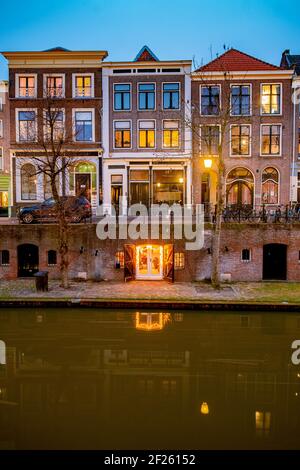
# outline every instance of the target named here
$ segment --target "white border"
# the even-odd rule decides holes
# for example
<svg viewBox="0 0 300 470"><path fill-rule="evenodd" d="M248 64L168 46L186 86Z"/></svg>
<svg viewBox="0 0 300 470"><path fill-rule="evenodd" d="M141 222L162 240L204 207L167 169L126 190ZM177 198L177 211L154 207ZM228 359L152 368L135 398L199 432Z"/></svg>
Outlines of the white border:
<svg viewBox="0 0 300 470"><path fill-rule="evenodd" d="M234 83L230 84L230 116L234 118L237 117L247 117L252 116L253 109L252 96L252 83ZM231 91L233 86L248 86L250 90L250 113L248 114L232 114L232 93Z"/></svg>
<svg viewBox="0 0 300 470"><path fill-rule="evenodd" d="M37 73L18 73L16 74L15 75L15 98L22 99L26 99L24 100L31 99L29 100L37 98ZM34 96L30 97L31 96L19 96L19 81L20 77L34 77L34 84L35 82L34 91Z"/></svg>
<svg viewBox="0 0 300 470"><path fill-rule="evenodd" d="M132 149L133 134L132 129L132 119L113 119L112 122L112 127L113 149L117 151L127 151ZM130 122L130 143L131 143L130 147L115 147L115 126L114 128L115 122Z"/></svg>
<svg viewBox="0 0 300 470"><path fill-rule="evenodd" d="M265 122L265 123L260 124L260 157L275 157L273 158L281 157L282 155L282 125L283 124L274 122L274 123ZM262 127L264 126L279 126L280 128L280 150L278 154L263 154L262 151Z"/></svg>
<svg viewBox="0 0 300 470"><path fill-rule="evenodd" d="M263 116L282 116L282 112L283 96L283 89L282 82L261 82L260 85L260 115ZM262 91L262 87L267 85L268 86L274 85L279 85L280 87L280 112L278 113L263 113L262 110L262 95L263 97Z"/></svg>
<svg viewBox="0 0 300 470"><path fill-rule="evenodd" d="M118 113L119 112L128 112L132 111L132 83L130 82L113 82L112 85L113 85L112 90L112 103L113 111ZM115 109L115 86L118 85L129 85L130 103L130 108L128 109ZM124 93L126 93L125 91Z"/></svg>
<svg viewBox="0 0 300 470"><path fill-rule="evenodd" d="M16 138L16 142L23 144L37 142L38 124L38 112L37 108L15 108L15 124ZM18 113L21 112L35 112L35 118L36 116L35 123L35 138L34 140L26 141L22 140L21 142L19 139L19 124Z"/></svg>
<svg viewBox="0 0 300 470"><path fill-rule="evenodd" d="M237 124L230 124L230 142L229 140L230 151L229 153L231 158L236 158L234 157L240 158L244 158L242 157L249 158L252 156L252 125L250 124L243 124L239 123ZM233 154L232 151L232 127L238 127L246 126L250 128L249 137L249 154Z"/></svg>
<svg viewBox="0 0 300 470"><path fill-rule="evenodd" d="M72 108L72 117L73 137L73 141L77 143L95 143L95 109L93 108ZM76 137L76 132L75 113L77 112L91 112L92 114L92 140L77 140Z"/></svg>
<svg viewBox="0 0 300 470"><path fill-rule="evenodd" d="M222 89L221 84L215 83L217 84L201 84L199 88L199 106L200 116L211 118L215 118L220 117L220 112L222 109ZM218 87L219 89L219 110L218 114L202 114L202 88L207 88L209 87Z"/></svg>
<svg viewBox="0 0 300 470"><path fill-rule="evenodd" d="M62 77L62 95L60 96L51 96L51 99L58 99L65 98L65 73L46 73L48 74L43 74L43 94L44 98L48 97L47 90L47 79L48 77L52 78L51 77L57 78L55 77Z"/></svg>
<svg viewBox="0 0 300 470"><path fill-rule="evenodd" d="M94 98L94 73L73 73L72 76L72 97L77 100L80 99L89 99ZM87 76L91 77L91 96L76 96L76 77L89 77Z"/></svg>
<svg viewBox="0 0 300 470"><path fill-rule="evenodd" d="M157 133L156 119L137 119L137 149L147 150L151 151L156 150L157 138L156 132ZM154 134L155 143L154 147L140 147L139 144L139 130L140 132L139 123L142 121L150 121L154 122ZM141 129L144 130L153 130L152 128L149 129L145 128Z"/></svg>
<svg viewBox="0 0 300 470"><path fill-rule="evenodd" d="M163 81L161 84L161 107L162 111L169 112L173 112L180 111L181 109L181 101L182 89L181 91L182 85L180 81ZM179 107L177 108L164 108L164 85L166 84L178 84L179 86L179 91L178 89L179 95Z"/></svg>

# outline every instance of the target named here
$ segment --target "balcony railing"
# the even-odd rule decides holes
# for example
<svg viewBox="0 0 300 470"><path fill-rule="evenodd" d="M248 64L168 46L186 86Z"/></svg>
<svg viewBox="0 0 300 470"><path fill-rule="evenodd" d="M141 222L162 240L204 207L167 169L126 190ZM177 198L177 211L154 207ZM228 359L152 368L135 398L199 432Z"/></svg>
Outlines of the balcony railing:
<svg viewBox="0 0 300 470"><path fill-rule="evenodd" d="M64 92L63 88L59 87L48 87L46 91L47 95L47 97L55 98L59 98L64 97Z"/></svg>
<svg viewBox="0 0 300 470"><path fill-rule="evenodd" d="M28 97L30 98L35 97L35 88L33 87L19 87L19 97Z"/></svg>
<svg viewBox="0 0 300 470"><path fill-rule="evenodd" d="M223 222L228 223L300 223L300 203L298 204L290 205L260 205L256 206L248 205L229 205L224 208L222 215ZM205 220L214 224L216 216L216 207L211 204L204 204L204 208Z"/></svg>
<svg viewBox="0 0 300 470"><path fill-rule="evenodd" d="M75 97L88 97L88 98L92 97L92 87L90 86L86 86L84 87L76 87L75 90Z"/></svg>

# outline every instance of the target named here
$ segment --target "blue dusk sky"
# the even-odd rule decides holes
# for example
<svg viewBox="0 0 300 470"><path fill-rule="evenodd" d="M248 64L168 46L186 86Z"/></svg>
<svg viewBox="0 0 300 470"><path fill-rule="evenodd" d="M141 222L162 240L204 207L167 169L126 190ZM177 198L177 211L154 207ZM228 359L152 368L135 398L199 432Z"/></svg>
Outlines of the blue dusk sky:
<svg viewBox="0 0 300 470"><path fill-rule="evenodd" d="M147 44L161 60L182 59L195 59L196 64L201 65L222 52L225 47L233 47L272 63L279 64L281 54L284 49L290 49L292 53L300 54L300 35L299 0L234 0L228 1L170 0L33 0L26 2L17 0L1 2L0 51L25 50L43 50L57 46L73 50L103 49L109 52L108 60L132 60L143 45ZM7 78L5 61L0 59L0 78Z"/></svg>

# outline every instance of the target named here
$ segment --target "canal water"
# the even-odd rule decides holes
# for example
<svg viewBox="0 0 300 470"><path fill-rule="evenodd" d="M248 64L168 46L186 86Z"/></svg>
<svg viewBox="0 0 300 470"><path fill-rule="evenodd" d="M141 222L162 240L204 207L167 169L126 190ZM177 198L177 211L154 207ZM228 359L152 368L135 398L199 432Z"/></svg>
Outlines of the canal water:
<svg viewBox="0 0 300 470"><path fill-rule="evenodd" d="M5 449L267 449L300 448L300 365L293 365L291 344L300 338L300 314L200 312L148 312L76 309L1 309L0 315L0 448Z"/></svg>

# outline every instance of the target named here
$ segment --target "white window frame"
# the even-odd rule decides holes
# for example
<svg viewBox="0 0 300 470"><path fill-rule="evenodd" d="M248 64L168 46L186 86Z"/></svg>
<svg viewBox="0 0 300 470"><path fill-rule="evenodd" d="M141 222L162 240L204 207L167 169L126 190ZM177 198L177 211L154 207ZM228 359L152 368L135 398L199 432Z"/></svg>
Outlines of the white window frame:
<svg viewBox="0 0 300 470"><path fill-rule="evenodd" d="M175 81L169 80L171 81L166 81L162 82L161 87L161 109L166 112L177 112L181 110L181 103L182 87L182 83L179 81L173 80ZM179 97L179 107L174 109L172 108L173 109L164 108L164 101L163 97L164 91L164 85L167 84L178 84L179 86L179 91L178 89Z"/></svg>
<svg viewBox="0 0 300 470"><path fill-rule="evenodd" d="M112 97L113 111L117 113L122 113L131 112L132 110L132 84L128 82L114 82L113 85L113 92ZM115 101L114 97L115 93L115 85L129 85L130 101L130 108L128 109L119 109L121 110L115 109Z"/></svg>
<svg viewBox="0 0 300 470"><path fill-rule="evenodd" d="M199 153L202 158L206 159L209 156L205 154L202 154L202 128L205 127L218 127L219 129L219 145L221 142L221 133L220 128L221 130L221 126L220 124L208 123L210 122L203 124L200 125L200 136L199 149ZM217 155L211 155L217 157L219 156Z"/></svg>
<svg viewBox="0 0 300 470"><path fill-rule="evenodd" d="M200 115L206 118L216 118L220 116L220 111L222 110L222 89L221 84L217 83L210 83L208 84L201 84L199 88L199 101ZM219 87L219 113L211 115L205 114L202 113L202 99L201 101L202 93L202 88L206 88L209 87Z"/></svg>
<svg viewBox="0 0 300 470"><path fill-rule="evenodd" d="M162 122L162 148L165 149L173 150L177 150L181 148L181 135L180 120L176 119L163 119ZM179 143L178 147L169 147L164 145L164 129L165 131L164 122L175 121L179 124L178 125L179 139Z"/></svg>
<svg viewBox="0 0 300 470"><path fill-rule="evenodd" d="M44 121L43 129L44 139L46 139L47 135L46 117L47 110L44 109L43 111ZM64 139L66 134L65 123L65 108L58 108L57 111L61 111L63 115L63 133ZM51 110L56 110L56 108L51 108Z"/></svg>
<svg viewBox="0 0 300 470"><path fill-rule="evenodd" d="M241 251L241 258L240 258L242 263L250 263L252 260L252 249L250 248L242 248ZM249 260L244 260L243 257L243 252L244 250L248 250L249 252Z"/></svg>
<svg viewBox="0 0 300 470"><path fill-rule="evenodd" d="M260 115L263 116L282 116L283 95L283 91L282 82L263 82L265 83L260 83ZM280 87L280 112L275 114L276 113L263 113L262 108L262 90L264 85L279 85Z"/></svg>
<svg viewBox="0 0 300 470"><path fill-rule="evenodd" d="M19 99L23 99L25 100L29 99L29 100L38 98L37 97L37 74L35 73L17 73L19 74L15 74L15 97ZM35 82L34 90L34 96L30 97L26 97L22 96L19 95L20 86L19 85L19 81L21 77L34 77L34 84Z"/></svg>
<svg viewBox="0 0 300 470"><path fill-rule="evenodd" d="M152 151L156 149L157 142L157 138L156 131L157 133L156 124L156 119L138 119L137 122L137 148L146 151ZM140 126L139 128L140 122L144 122L142 121L150 121L154 122L154 128L148 128L150 129L145 128L144 130L154 130L154 137L155 143L154 147L140 147L139 144L139 136Z"/></svg>
<svg viewBox="0 0 300 470"><path fill-rule="evenodd" d="M74 108L72 109L73 137L73 141L76 143L84 143L86 144L91 143L95 143L95 109L93 108ZM77 140L76 137L76 122L75 118L76 112L91 112L92 114L92 140L90 141L85 141Z"/></svg>
<svg viewBox="0 0 300 470"><path fill-rule="evenodd" d="M132 130L132 119L114 119L113 122L113 149L118 151L122 151L131 150L132 148L133 135ZM131 143L130 147L115 147L115 122L130 122L130 143Z"/></svg>
<svg viewBox="0 0 300 470"><path fill-rule="evenodd" d="M37 108L16 108L15 111L16 132L16 142L23 144L35 142L37 142L38 134L37 136L38 130L38 112ZM19 136L19 121L18 116L19 112L35 112L36 119L35 120L35 134L36 138L34 140L30 141L20 141Z"/></svg>
<svg viewBox="0 0 300 470"><path fill-rule="evenodd" d="M63 73L48 73L43 75L43 96L46 97L47 97L47 79L48 77L52 78L61 77L62 79L62 95L59 97L53 97L53 99L58 99L65 98L65 74Z"/></svg>
<svg viewBox="0 0 300 470"><path fill-rule="evenodd" d="M252 116L252 111L253 113L252 106L252 84L250 83L233 83L231 84L230 85L230 116L235 117L247 117ZM231 91L233 86L248 86L250 90L250 113L248 114L232 114L232 95Z"/></svg>
<svg viewBox="0 0 300 470"><path fill-rule="evenodd" d="M147 81L143 82L138 82L137 85L137 107L138 111L143 112L152 112L156 111L157 95L157 84L154 82L148 81L150 82ZM152 109L140 109L139 104L139 85L154 85L154 108Z"/></svg>
<svg viewBox="0 0 300 470"><path fill-rule="evenodd" d="M264 206L271 206L278 205L282 204L280 203L281 197L280 199L281 193L281 173L277 166L270 163L270 164L263 167L261 171L260 184L260 199L262 199L263 187L263 183L262 179L263 173L264 172L266 168L270 168L271 167L275 169L277 171L278 175L278 202L274 204L275 203L264 203Z"/></svg>
<svg viewBox="0 0 300 470"><path fill-rule="evenodd" d="M0 120L0 138L3 138L4 132L3 120L1 118Z"/></svg>
<svg viewBox="0 0 300 470"><path fill-rule="evenodd" d="M244 158L242 157L249 158L252 156L252 125L247 123L237 123L235 124L230 124L230 143L229 141L230 149L230 157L235 158L235 157L240 158ZM243 126L247 127L246 126L250 128L249 137L249 154L233 154L232 151L232 128L238 126L240 127Z"/></svg>
<svg viewBox="0 0 300 470"><path fill-rule="evenodd" d="M3 98L4 97L0 96L0 112L3 112Z"/></svg>
<svg viewBox="0 0 300 470"><path fill-rule="evenodd" d="M260 124L260 157L272 157L277 158L282 156L282 123L278 123L274 122L273 123L265 122L262 124ZM279 126L280 128L280 150L279 154L263 154L262 151L262 127L264 126Z"/></svg>
<svg viewBox="0 0 300 470"><path fill-rule="evenodd" d="M72 76L72 97L75 99L89 99L94 98L95 94L94 85L94 73L73 73ZM79 77L91 77L91 96L76 96L76 78Z"/></svg>

